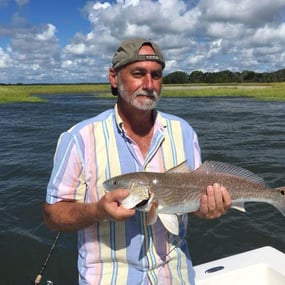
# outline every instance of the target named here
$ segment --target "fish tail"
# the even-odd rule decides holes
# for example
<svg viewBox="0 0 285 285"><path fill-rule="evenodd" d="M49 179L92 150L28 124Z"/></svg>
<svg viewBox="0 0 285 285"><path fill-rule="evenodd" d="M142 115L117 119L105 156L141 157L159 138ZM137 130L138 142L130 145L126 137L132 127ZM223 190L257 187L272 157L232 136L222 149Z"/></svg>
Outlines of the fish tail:
<svg viewBox="0 0 285 285"><path fill-rule="evenodd" d="M278 210L283 214L284 217L285 215L285 186L277 188L274 189L279 192L281 197L280 198L280 199L276 205L275 205Z"/></svg>
<svg viewBox="0 0 285 285"><path fill-rule="evenodd" d="M281 187L275 189L281 192L284 192L282 193L285 197L285 186Z"/></svg>

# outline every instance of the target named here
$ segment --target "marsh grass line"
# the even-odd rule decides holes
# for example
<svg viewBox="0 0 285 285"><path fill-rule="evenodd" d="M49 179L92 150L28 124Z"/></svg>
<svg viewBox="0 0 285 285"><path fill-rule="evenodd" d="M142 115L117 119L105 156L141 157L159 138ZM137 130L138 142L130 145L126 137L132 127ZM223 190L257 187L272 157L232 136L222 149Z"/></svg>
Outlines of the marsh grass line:
<svg viewBox="0 0 285 285"><path fill-rule="evenodd" d="M0 103L28 102L43 102L47 101L41 98L37 97L37 95L46 94L60 94L77 93L75 94L92 93L100 95L107 92L111 89L108 84L75 84L73 85L63 84L61 85L4 85L0 86ZM111 90L110 93L111 96Z"/></svg>
<svg viewBox="0 0 285 285"><path fill-rule="evenodd" d="M280 83L271 83L263 84L265 83L237 84L192 84L178 85L165 85L163 89L163 96L184 97L194 97L198 96L205 97L223 97L223 96L227 97L231 96L238 97L249 97L254 98L258 100L270 100L285 101L285 81Z"/></svg>
<svg viewBox="0 0 285 285"><path fill-rule="evenodd" d="M201 96L199 97L232 96L251 97L260 100L285 100L285 82L279 83L271 83L263 84L265 83L237 84L191 84L163 85L162 96L169 97L194 97ZM103 96L106 98L112 98L109 84L76 84L72 85L65 84L61 85L0 85L0 103L27 102L44 102L45 100L36 96L43 94L60 94L75 93L79 94L90 93L95 95L93 96Z"/></svg>
<svg viewBox="0 0 285 285"><path fill-rule="evenodd" d="M227 88L234 89L260 89L269 88L272 86L268 85L249 85L251 84L245 85L210 85L212 84L204 85L196 85L192 84L194 85L165 85L164 89L167 90L188 90L203 89L207 88L212 89L219 89L224 88L229 89Z"/></svg>

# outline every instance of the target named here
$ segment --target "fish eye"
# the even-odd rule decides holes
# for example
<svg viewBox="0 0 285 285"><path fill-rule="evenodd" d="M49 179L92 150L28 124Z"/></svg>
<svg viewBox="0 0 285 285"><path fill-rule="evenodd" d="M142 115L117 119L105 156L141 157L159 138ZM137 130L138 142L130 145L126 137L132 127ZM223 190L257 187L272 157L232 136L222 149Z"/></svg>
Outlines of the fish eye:
<svg viewBox="0 0 285 285"><path fill-rule="evenodd" d="M283 189L280 193L283 195L285 195L285 191Z"/></svg>
<svg viewBox="0 0 285 285"><path fill-rule="evenodd" d="M118 185L118 181L116 180L114 180L113 183L114 186L117 186Z"/></svg>

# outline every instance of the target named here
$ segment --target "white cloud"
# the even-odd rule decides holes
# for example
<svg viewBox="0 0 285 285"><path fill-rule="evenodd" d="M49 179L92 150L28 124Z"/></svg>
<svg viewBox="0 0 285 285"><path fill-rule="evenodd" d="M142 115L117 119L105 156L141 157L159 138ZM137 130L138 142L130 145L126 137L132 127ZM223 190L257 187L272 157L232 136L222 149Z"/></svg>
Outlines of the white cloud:
<svg viewBox="0 0 285 285"><path fill-rule="evenodd" d="M79 55L84 55L85 51L86 51L86 47L84 43L79 43L77 44L70 44L66 46L66 50L72 54Z"/></svg>
<svg viewBox="0 0 285 285"><path fill-rule="evenodd" d="M86 1L86 5L82 9L90 26L89 32L74 31L73 36L65 46L60 46L60 38L62 31L53 23L44 23L38 26L34 26L26 19L15 13L11 25L0 26L0 35L10 39L6 48L0 44L1 68L11 74L10 68L17 66L19 77L16 82L21 78L25 80L49 80L57 82L107 81L107 72L111 62L113 53L119 41L126 38L139 36L153 39L162 47L167 61L165 73L180 70L187 72L198 70L209 71L227 69L238 71L249 69L259 71L271 71L284 68L285 22L285 0L261 0L257 1L247 0L207 0L193 1L171 0L118 0L114 1Z"/></svg>
<svg viewBox="0 0 285 285"><path fill-rule="evenodd" d="M278 26L269 26L267 23L266 25L262 27L257 29L254 34L253 39L256 43L263 45L265 45L268 43L279 43L283 44L284 47L285 43L285 23L283 23Z"/></svg>
<svg viewBox="0 0 285 285"><path fill-rule="evenodd" d="M201 11L205 17L207 19L211 21L226 22L236 22L250 25L254 26L259 25L265 22L272 21L274 20L280 8L284 8L285 0L261 0L257 1L247 0L242 0L238 1L234 0L205 0L200 2Z"/></svg>
<svg viewBox="0 0 285 285"><path fill-rule="evenodd" d="M1 47L0 50L0 69L2 68L6 68L10 66L12 64L12 60L9 55L10 54L5 53Z"/></svg>
<svg viewBox="0 0 285 285"><path fill-rule="evenodd" d="M111 7L111 4L107 2L103 3L97 2L93 5L93 9L96 10L105 9Z"/></svg>
<svg viewBox="0 0 285 285"><path fill-rule="evenodd" d="M40 40L41 41L47 41L53 38L55 34L56 30L56 27L55 26L51 24L47 24L47 26L45 30L36 35L36 39Z"/></svg>

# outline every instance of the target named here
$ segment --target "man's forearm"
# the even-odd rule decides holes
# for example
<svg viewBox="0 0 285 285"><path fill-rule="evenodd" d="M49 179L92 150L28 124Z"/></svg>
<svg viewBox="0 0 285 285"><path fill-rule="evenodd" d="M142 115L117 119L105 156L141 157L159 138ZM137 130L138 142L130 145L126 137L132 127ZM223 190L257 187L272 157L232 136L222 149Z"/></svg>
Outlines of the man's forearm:
<svg viewBox="0 0 285 285"><path fill-rule="evenodd" d="M43 208L45 225L51 229L59 231L76 231L82 229L91 225L95 223L97 219L96 218L97 214L96 213L97 207L96 203L88 204L81 203L77 202L62 201L54 204L45 203Z"/></svg>

